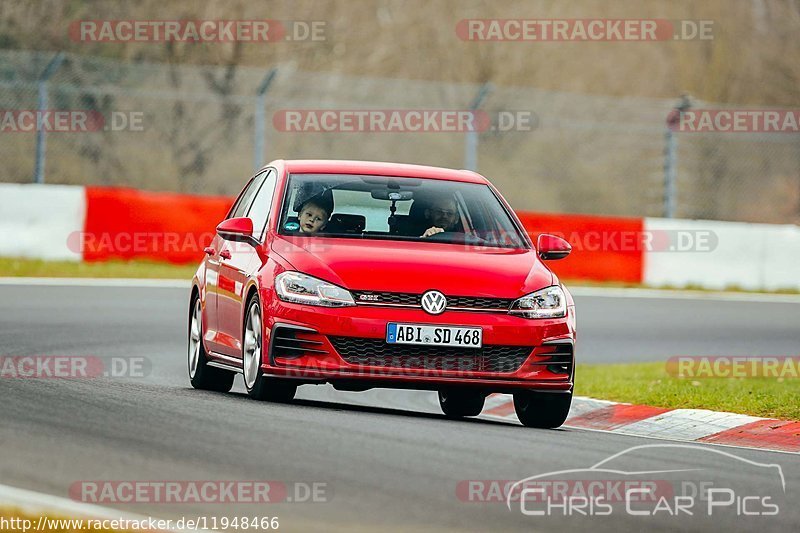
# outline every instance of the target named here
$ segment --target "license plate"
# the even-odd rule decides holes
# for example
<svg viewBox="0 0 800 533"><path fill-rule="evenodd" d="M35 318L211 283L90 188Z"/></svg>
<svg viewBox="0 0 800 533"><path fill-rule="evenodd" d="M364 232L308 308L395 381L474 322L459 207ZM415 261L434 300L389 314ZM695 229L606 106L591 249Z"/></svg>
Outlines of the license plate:
<svg viewBox="0 0 800 533"><path fill-rule="evenodd" d="M386 342L390 344L401 344L479 348L482 346L482 329L478 327L444 326L437 326L413 324L389 323L387 329Z"/></svg>

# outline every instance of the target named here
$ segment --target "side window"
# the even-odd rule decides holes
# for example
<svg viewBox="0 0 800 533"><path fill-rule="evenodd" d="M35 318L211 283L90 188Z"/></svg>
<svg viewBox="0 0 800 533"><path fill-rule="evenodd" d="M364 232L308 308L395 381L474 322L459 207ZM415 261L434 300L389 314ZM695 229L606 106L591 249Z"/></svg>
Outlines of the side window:
<svg viewBox="0 0 800 533"><path fill-rule="evenodd" d="M271 210L272 202L277 181L277 173L273 170L269 170L263 182L255 197L251 207L247 215L253 222L253 237L257 238L259 241L263 240L264 233L269 215Z"/></svg>
<svg viewBox="0 0 800 533"><path fill-rule="evenodd" d="M262 173L254 178L247 187L244 192L240 197L233 209L229 218L238 218L244 216L248 209L254 196L263 182L265 173Z"/></svg>

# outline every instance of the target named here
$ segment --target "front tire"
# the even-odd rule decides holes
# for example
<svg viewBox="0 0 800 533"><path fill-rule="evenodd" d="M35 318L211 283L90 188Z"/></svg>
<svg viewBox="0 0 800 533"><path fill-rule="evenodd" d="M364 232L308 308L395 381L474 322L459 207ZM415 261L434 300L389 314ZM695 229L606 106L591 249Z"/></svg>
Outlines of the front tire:
<svg viewBox="0 0 800 533"><path fill-rule="evenodd" d="M485 395L480 391L452 389L439 391L438 395L440 406L445 415L450 418L458 418L479 415L484 406L485 400Z"/></svg>
<svg viewBox="0 0 800 533"><path fill-rule="evenodd" d="M243 373L245 386L248 394L251 398L261 401L288 402L294 398L297 386L288 381L264 376L261 366L263 358L263 346L262 341L263 337L262 316L258 297L254 294L249 301L244 321L243 350Z"/></svg>
<svg viewBox="0 0 800 533"><path fill-rule="evenodd" d="M569 413L573 393L560 393L529 391L522 391L513 394L515 411L521 423L526 427L550 429L560 427L565 421Z"/></svg>
<svg viewBox="0 0 800 533"><path fill-rule="evenodd" d="M203 343L202 307L199 295L195 294L191 302L189 320L188 343L188 370L191 385L196 389L207 390L218 392L229 392L233 384L235 373L221 369L212 367L207 364L208 360Z"/></svg>

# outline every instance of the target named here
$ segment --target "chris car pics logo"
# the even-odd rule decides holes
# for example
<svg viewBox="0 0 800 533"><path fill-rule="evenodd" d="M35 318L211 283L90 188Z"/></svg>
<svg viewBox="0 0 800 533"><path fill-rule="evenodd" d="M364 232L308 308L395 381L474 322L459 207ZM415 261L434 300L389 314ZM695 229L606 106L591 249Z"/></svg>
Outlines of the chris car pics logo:
<svg viewBox="0 0 800 533"><path fill-rule="evenodd" d="M724 517L738 519L754 517L765 520L780 513L790 501L782 466L776 463L763 463L744 458L716 447L684 444L653 444L632 447L615 454L593 465L538 474L520 480L505 487L505 502L508 509L529 517L622 515L648 517L693 517ZM651 468L641 467L655 455L662 459ZM769 489L755 485L753 479L767 479Z"/></svg>

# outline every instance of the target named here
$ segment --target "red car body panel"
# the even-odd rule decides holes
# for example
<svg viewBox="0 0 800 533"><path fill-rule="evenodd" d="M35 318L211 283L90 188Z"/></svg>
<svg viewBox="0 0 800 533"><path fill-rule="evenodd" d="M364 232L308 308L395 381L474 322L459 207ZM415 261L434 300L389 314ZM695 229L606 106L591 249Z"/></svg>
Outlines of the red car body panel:
<svg viewBox="0 0 800 533"><path fill-rule="evenodd" d="M265 236L257 246L215 238L210 247L215 252L204 259L193 281L193 289L199 293L203 309L204 345L211 361L241 369L244 313L249 296L256 291L262 303L264 350L261 369L266 374L312 383L329 382L343 388L358 390L378 386L429 389L457 385L480 387L489 392L507 392L520 389L572 391L575 359L570 361L569 371L555 371L547 364L557 347L568 345L573 355L576 332L573 300L566 288L567 316L551 319L528 319L502 312L448 310L436 317L418 308L400 308L371 305L331 308L291 303L279 300L274 288L275 276L286 270L295 270L355 291L374 291L419 294L435 288L448 296L514 299L560 282L541 260L526 234L527 249L473 247L446 243L322 237L312 238L277 234L277 223L289 173L355 174L422 178L485 184L490 186L521 230L522 226L505 200L484 177L472 172L413 165L348 161L276 161L263 168L274 168L278 177ZM487 370L385 366L354 364L347 362L332 341L343 336L371 342L385 342L388 322L440 325L479 326L483 329L483 346L531 348L523 363L514 371L495 372ZM316 350L289 358L272 354L272 333L276 326L299 327L296 337L310 341ZM223 251L230 252L230 260L220 256Z"/></svg>
<svg viewBox="0 0 800 533"><path fill-rule="evenodd" d="M372 241L367 244L360 240L342 238L309 239L302 237L280 236L272 242L272 250L288 261L296 270L337 284L352 290L386 291L390 286L392 292L422 293L434 288L446 294L466 296L493 296L499 298L515 298L552 284L553 274L537 259L535 251L500 248L473 248L466 251L464 247L450 244L394 241ZM491 283L487 284L487 273L491 273Z"/></svg>
<svg viewBox="0 0 800 533"><path fill-rule="evenodd" d="M294 160L290 161L278 161L268 165L276 168L281 165L285 173L294 173L325 174L329 173L405 177L411 177L484 184L488 182L486 178L477 173L465 170L457 170L421 165L363 161L328 160Z"/></svg>

